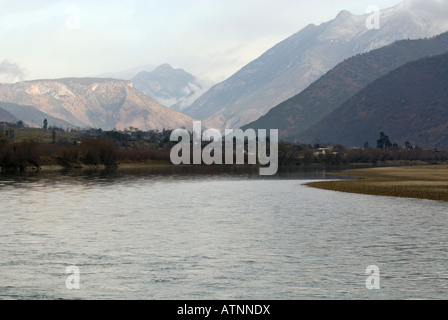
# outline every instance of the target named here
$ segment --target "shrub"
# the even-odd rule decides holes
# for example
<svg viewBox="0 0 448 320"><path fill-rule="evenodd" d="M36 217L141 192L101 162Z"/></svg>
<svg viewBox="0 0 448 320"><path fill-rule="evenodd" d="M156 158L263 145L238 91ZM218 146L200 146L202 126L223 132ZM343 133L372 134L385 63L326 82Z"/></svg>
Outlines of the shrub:
<svg viewBox="0 0 448 320"><path fill-rule="evenodd" d="M102 164L106 166L111 167L116 166L117 156L116 148L114 142L104 139L84 139L81 144L81 161L86 164L91 165L98 165Z"/></svg>

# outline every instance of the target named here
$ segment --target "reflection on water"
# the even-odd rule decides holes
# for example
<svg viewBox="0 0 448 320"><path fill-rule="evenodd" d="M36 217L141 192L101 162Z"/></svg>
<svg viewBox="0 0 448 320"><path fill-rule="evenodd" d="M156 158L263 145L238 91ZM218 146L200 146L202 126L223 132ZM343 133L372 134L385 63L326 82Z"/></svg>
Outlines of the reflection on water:
<svg viewBox="0 0 448 320"><path fill-rule="evenodd" d="M446 203L432 201L356 195L312 189L303 185L307 181L334 178L325 170L317 168L283 170L273 177L259 177L257 168L219 167L158 167L151 169L132 169L109 172L104 171L78 172L74 171L0 176L0 298L13 299L330 299L378 299L447 298L448 224ZM381 271L381 291L366 290L366 266L378 265ZM72 265L79 266L81 273L81 290L67 291L65 268Z"/></svg>

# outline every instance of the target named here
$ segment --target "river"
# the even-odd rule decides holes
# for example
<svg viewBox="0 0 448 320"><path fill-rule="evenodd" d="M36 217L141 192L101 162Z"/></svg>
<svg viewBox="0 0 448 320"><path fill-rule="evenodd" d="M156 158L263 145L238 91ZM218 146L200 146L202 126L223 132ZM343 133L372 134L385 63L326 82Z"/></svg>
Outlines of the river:
<svg viewBox="0 0 448 320"><path fill-rule="evenodd" d="M170 167L112 172L95 171L0 175L0 299L207 299L288 300L313 299L448 299L448 210L445 202L349 194L315 189L306 186L305 182L336 178L323 169L307 169L283 171L273 177L259 177L256 170ZM378 278L379 290L368 290L366 268L373 265L379 268ZM78 267L79 290L69 290L66 281L75 274L65 272L70 265Z"/></svg>

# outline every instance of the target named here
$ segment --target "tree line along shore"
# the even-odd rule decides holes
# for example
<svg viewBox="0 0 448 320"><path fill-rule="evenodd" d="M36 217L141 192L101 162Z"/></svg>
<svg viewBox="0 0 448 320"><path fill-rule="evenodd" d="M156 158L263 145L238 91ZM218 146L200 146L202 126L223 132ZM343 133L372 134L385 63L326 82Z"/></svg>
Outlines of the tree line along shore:
<svg viewBox="0 0 448 320"><path fill-rule="evenodd" d="M128 165L139 164L153 165L158 164L171 164L170 157L171 149L178 143L170 141L172 131L168 130L143 132L133 128L123 131L104 131L100 129L78 130L67 131L56 128L28 128L23 126L2 124L0 128L0 166L2 170L24 171L30 168L38 169L47 166L56 166L68 168L96 167L100 166L114 168L124 164ZM353 164L380 165L388 165L439 164L448 162L448 152L436 150L425 150L407 143L402 146L385 142L379 139L376 147L346 148L340 145L329 146L317 143L313 144L297 144L280 141L278 147L278 162L280 167L291 167L311 165L349 165ZM204 142L203 147L208 144Z"/></svg>

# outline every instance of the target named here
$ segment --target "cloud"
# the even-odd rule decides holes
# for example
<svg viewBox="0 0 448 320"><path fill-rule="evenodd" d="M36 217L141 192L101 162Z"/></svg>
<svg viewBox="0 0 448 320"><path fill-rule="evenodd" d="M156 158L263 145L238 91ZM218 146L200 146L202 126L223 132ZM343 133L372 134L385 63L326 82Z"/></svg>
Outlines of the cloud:
<svg viewBox="0 0 448 320"><path fill-rule="evenodd" d="M0 76L2 80L6 82L22 81L26 78L27 71L21 68L18 64L14 63L11 62L7 60L3 60L0 64Z"/></svg>
<svg viewBox="0 0 448 320"><path fill-rule="evenodd" d="M27 66L31 72L26 75L28 79L51 78L100 74L130 69L138 65L156 65L167 62L214 81L222 81L273 46L311 23L317 24L334 19L338 12L343 9L359 13L365 13L366 4L374 4L381 8L389 7L389 2L397 3L402 0L330 0L309 1L301 0L162 0L143 1L139 0L78 0L74 1L34 0L0 0L0 37L3 42L1 59L11 57ZM0 78L16 76L2 72Z"/></svg>
<svg viewBox="0 0 448 320"><path fill-rule="evenodd" d="M439 19L448 18L448 0L407 0L410 10L413 10L421 12L431 16L433 18Z"/></svg>

